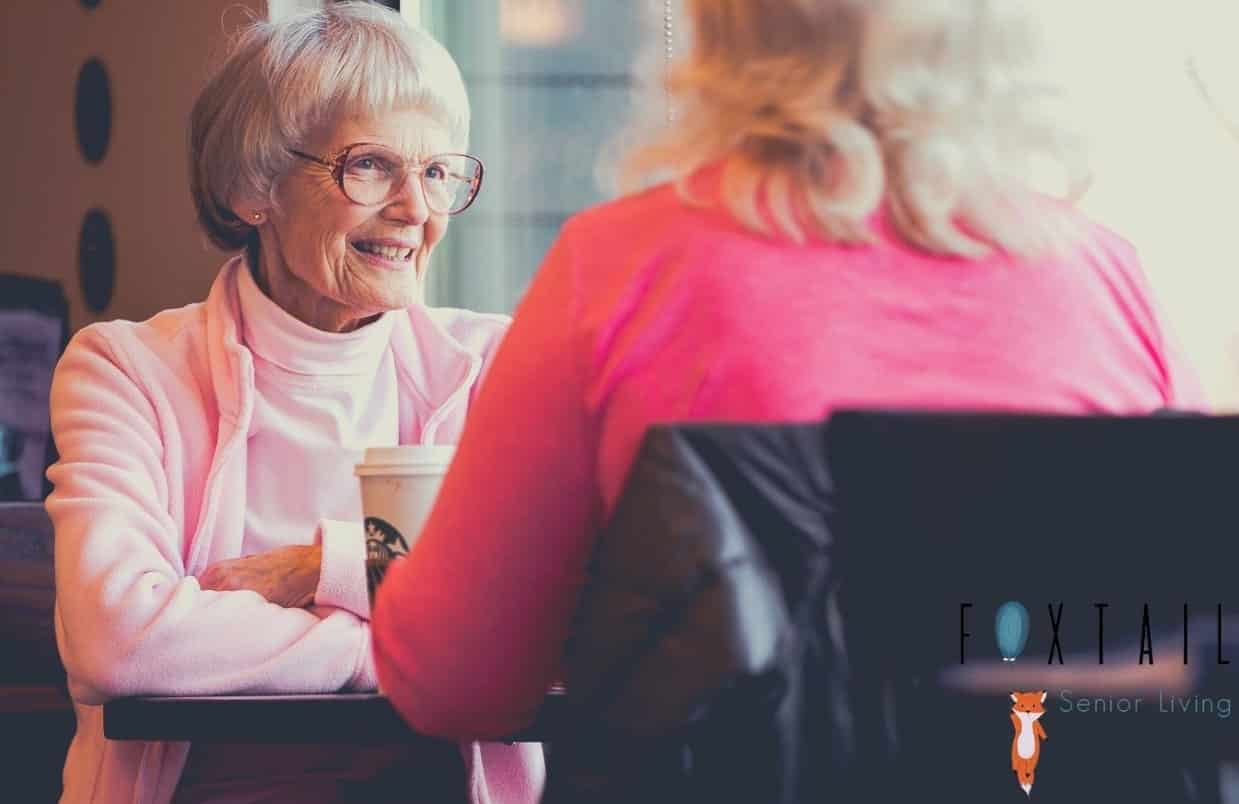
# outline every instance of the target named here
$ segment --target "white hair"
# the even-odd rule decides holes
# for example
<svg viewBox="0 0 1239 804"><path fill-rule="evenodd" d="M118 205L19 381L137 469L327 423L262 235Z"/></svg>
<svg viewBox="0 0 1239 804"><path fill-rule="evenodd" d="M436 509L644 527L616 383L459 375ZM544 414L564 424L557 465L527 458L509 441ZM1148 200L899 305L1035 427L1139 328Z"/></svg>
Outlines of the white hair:
<svg viewBox="0 0 1239 804"><path fill-rule="evenodd" d="M1029 190L1029 175L1050 165L1062 179L1062 197L1073 198L1088 184L1081 139L1064 124L1064 94L1049 82L1032 0L686 0L690 44L660 83L668 99L650 104L650 119L636 129L641 144L629 154L621 174L625 190L671 177L691 202L687 179L707 163L724 162L721 198L734 217L751 230L803 242L810 236L852 245L870 241L869 215L885 204L900 238L930 253L976 258L997 249L1028 256L1057 250L1074 238L1074 217L1067 207ZM676 115L670 126L663 120L668 100Z"/></svg>
<svg viewBox="0 0 1239 804"><path fill-rule="evenodd" d="M418 108L445 125L457 150L467 149L470 108L459 69L446 49L426 32L407 23L397 12L366 2L344 2L270 21L254 20L236 34L226 58L197 98L190 120L190 167L192 191L199 219L211 242L228 251L252 245L256 230L233 212L232 205L247 199L270 199L277 179L288 169L292 159L287 149L301 147L318 130L351 115L373 115L399 108Z"/></svg>

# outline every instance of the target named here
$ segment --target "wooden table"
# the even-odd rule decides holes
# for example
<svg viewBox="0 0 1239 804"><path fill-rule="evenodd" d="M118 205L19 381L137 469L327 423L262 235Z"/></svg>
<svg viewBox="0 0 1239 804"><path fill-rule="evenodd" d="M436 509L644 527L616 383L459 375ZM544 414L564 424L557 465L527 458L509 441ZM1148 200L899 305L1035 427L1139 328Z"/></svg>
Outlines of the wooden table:
<svg viewBox="0 0 1239 804"><path fill-rule="evenodd" d="M250 744L263 743L300 744L330 742L334 743L385 744L415 742L431 738L413 731L400 717L385 696L372 694L326 694L227 696L141 697L114 700L104 705L104 735L111 740L147 740ZM547 742L567 715L564 695L551 692L533 725L508 739L513 742Z"/></svg>

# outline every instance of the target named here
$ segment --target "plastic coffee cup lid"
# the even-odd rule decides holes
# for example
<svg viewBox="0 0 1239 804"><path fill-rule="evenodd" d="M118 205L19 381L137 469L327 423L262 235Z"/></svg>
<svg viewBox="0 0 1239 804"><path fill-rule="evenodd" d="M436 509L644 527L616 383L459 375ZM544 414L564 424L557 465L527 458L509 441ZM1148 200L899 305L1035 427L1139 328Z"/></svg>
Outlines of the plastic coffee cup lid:
<svg viewBox="0 0 1239 804"><path fill-rule="evenodd" d="M455 450L454 445L409 445L393 447L376 447L366 449L362 463L356 466L356 474L378 474L426 471L442 471L450 462Z"/></svg>

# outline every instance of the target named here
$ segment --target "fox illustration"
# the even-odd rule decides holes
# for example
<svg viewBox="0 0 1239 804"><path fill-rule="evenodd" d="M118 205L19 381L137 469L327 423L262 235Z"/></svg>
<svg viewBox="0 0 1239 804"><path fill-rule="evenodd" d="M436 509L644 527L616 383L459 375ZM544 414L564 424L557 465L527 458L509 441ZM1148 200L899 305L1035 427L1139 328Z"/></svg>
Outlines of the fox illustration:
<svg viewBox="0 0 1239 804"><path fill-rule="evenodd" d="M1039 759L1041 742L1048 737L1039 720L1045 712L1044 702L1047 696L1047 691L1019 692L1011 692L1012 707L1011 718L1014 728L1014 737L1012 745L1012 766L1021 788L1030 796L1034 780L1034 772Z"/></svg>

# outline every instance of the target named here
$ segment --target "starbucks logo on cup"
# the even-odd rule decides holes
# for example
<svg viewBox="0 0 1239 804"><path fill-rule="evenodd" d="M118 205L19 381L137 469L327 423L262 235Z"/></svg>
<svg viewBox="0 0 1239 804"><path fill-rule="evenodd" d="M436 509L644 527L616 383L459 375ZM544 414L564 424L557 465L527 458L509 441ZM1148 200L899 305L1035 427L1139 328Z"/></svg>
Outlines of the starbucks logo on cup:
<svg viewBox="0 0 1239 804"><path fill-rule="evenodd" d="M404 555L408 552L408 543L398 529L388 522L378 517L365 517L364 522L366 537L367 556L368 560L389 560Z"/></svg>

